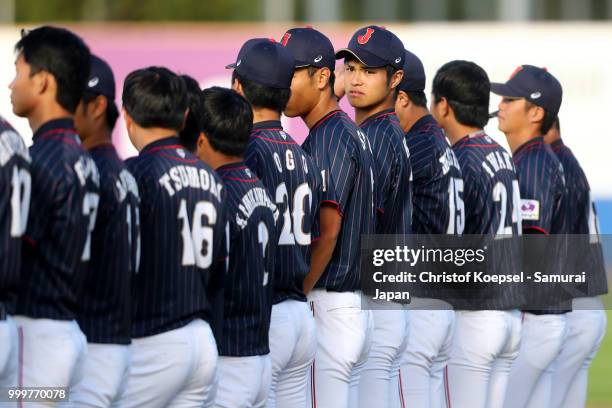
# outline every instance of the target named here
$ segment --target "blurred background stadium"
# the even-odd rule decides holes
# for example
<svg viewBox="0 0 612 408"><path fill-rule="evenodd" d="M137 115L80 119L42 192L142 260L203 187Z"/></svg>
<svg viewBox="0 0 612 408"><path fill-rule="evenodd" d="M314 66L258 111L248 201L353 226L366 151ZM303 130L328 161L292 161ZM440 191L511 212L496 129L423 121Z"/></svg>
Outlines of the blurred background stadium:
<svg viewBox="0 0 612 408"><path fill-rule="evenodd" d="M5 61L0 71L0 112L11 121L29 142L31 135L27 122L12 115L7 84L13 79L14 45L20 34L20 29L48 23L67 26L82 36L94 52L109 61L116 74L119 105L123 77L132 70L147 65L163 65L196 78L203 87L214 85L229 86L230 74L223 67L233 61L242 43L250 37L271 37L279 39L288 27L310 24L328 35L336 47L344 46L355 29L370 23L385 25L401 38L405 46L421 57L428 75L428 86L437 68L449 60L458 59L472 60L485 68L492 81L505 81L516 66L526 63L546 67L558 77L564 88L564 99L560 114L563 138L576 154L589 178L599 215L604 240L609 271L612 264L612 135L608 121L612 111L612 0L0 0L0 60ZM591 369L588 407L593 408L612 407L612 337L610 330ZM135 154L120 120L113 139L124 157ZM286 120L285 125L298 141L306 137L306 129L299 120ZM504 136L497 131L497 121L493 119L485 130L505 146ZM492 96L490 111L496 110L498 99ZM612 325L612 314L608 311L609 321ZM345 101L343 107L350 111Z"/></svg>

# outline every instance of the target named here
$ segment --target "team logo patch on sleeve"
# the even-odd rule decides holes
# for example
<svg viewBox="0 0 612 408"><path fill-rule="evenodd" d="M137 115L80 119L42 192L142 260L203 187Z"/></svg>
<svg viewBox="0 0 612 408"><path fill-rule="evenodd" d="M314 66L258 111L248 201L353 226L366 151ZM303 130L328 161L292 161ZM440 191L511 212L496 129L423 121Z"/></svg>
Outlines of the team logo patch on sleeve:
<svg viewBox="0 0 612 408"><path fill-rule="evenodd" d="M538 200L521 199L521 214L523 220L539 220L539 216L540 204Z"/></svg>

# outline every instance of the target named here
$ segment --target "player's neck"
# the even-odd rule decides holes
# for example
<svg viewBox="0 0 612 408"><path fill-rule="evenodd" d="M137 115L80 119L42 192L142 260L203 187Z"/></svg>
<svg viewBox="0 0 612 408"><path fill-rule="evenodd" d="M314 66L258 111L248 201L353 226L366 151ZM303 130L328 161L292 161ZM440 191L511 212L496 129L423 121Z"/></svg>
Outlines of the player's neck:
<svg viewBox="0 0 612 408"><path fill-rule="evenodd" d="M171 137L176 136L177 132L173 129L157 128L146 128L137 127L134 131L135 133L135 137L131 137L132 140L137 140L137 145L134 146L140 151L148 145L157 141Z"/></svg>
<svg viewBox="0 0 612 408"><path fill-rule="evenodd" d="M225 155L216 151L212 151L207 154L205 162L215 170L222 166L229 164L241 162L245 159L240 156L231 156Z"/></svg>
<svg viewBox="0 0 612 408"><path fill-rule="evenodd" d="M400 120L400 124L404 132L408 132L418 121L429 114L428 109L423 107L417 106L413 106L415 107L410 108L410 112L406 115L401 115L403 116L398 115Z"/></svg>
<svg viewBox="0 0 612 408"><path fill-rule="evenodd" d="M446 135L449 140L451 145L453 145L457 142L462 139L466 136L483 130L477 127L463 125L456 121L451 122L453 123L448 123L444 128Z"/></svg>
<svg viewBox="0 0 612 408"><path fill-rule="evenodd" d="M112 144L112 137L111 132L106 129L100 129L97 131L93 133L95 134L90 135L82 140L82 144L83 148L87 150L91 150L102 145Z"/></svg>
<svg viewBox="0 0 612 408"><path fill-rule="evenodd" d="M315 125L323 118L331 112L340 109L337 99L334 95L330 95L326 92L321 95L318 102L313 109L304 116L301 117L310 130Z"/></svg>
<svg viewBox="0 0 612 408"><path fill-rule="evenodd" d="M65 118L73 119L73 114L72 114L63 108L57 103L51 104L42 104L36 109L28 116L28 120L31 128L33 132L36 132L41 126L50 121L53 120Z"/></svg>
<svg viewBox="0 0 612 408"><path fill-rule="evenodd" d="M394 102L393 93L390 93L386 98L377 104L364 108L355 108L355 120L358 125L361 125L365 120L374 115L385 110L392 109L394 108Z"/></svg>
<svg viewBox="0 0 612 408"><path fill-rule="evenodd" d="M517 149L526 143L540 136L539 132L535 132L530 129L523 129L513 133L506 133L506 137L508 142L508 144L512 153L515 153Z"/></svg>
<svg viewBox="0 0 612 408"><path fill-rule="evenodd" d="M263 108L253 108L253 123L268 121L276 121L280 120L280 114L276 111L271 109Z"/></svg>

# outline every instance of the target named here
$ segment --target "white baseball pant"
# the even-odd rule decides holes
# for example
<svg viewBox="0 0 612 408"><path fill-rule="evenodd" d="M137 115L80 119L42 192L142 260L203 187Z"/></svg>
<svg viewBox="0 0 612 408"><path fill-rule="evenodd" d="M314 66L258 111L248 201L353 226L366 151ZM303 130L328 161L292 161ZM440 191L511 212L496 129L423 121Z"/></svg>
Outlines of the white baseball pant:
<svg viewBox="0 0 612 408"><path fill-rule="evenodd" d="M553 363L560 351L565 338L567 326L567 314L553 314L537 315L524 312L521 343L518 356L513 365L511 371L504 403L504 408L531 407L545 408L550 406Z"/></svg>
<svg viewBox="0 0 612 408"><path fill-rule="evenodd" d="M368 300L367 304L371 306L374 325L370 352L362 371L359 386L359 407L364 408L376 407L385 408L396 408L398 403L399 373L400 360L407 345L408 329L408 314L401 304L382 305L378 302Z"/></svg>
<svg viewBox="0 0 612 408"><path fill-rule="evenodd" d="M447 406L445 376L446 367L450 357L454 328L455 313L446 302L433 299L413 299L409 312L409 337L407 346L402 358L400 369L401 394L405 407L441 408ZM436 310L419 310L411 309L420 307L429 308L435 307L439 309ZM444 306L448 310L443 310Z"/></svg>
<svg viewBox="0 0 612 408"><path fill-rule="evenodd" d="M517 356L519 343L512 334L515 329L512 312L503 311L485 310L481 311L455 311L455 330L450 360L448 364L448 397L453 408L491 408L493 400L504 400L498 395L494 396L489 393L500 393L505 386L501 383L504 379L502 375L505 371L505 380L507 382L510 366L506 366L507 370L497 373L496 386L492 387L492 378L495 367L505 356ZM517 311L514 315L520 326L520 318Z"/></svg>
<svg viewBox="0 0 612 408"><path fill-rule="evenodd" d="M317 327L317 339L318 345L311 376L310 403L318 408L353 408L358 406L360 376L364 365L367 360L370 348L373 326L371 310L362 310L361 294L357 292L329 292L325 290L316 289L309 293L308 298L311 304Z"/></svg>
<svg viewBox="0 0 612 408"><path fill-rule="evenodd" d="M34 319L23 316L15 316L14 319L18 329L19 349L18 384L23 387L57 387L67 388L71 394L75 386L82 378L87 349L87 342L76 321L63 321L47 319ZM55 402L28 402L23 405L29 407L43 407L56 406Z"/></svg>
<svg viewBox="0 0 612 408"><path fill-rule="evenodd" d="M293 300L286 300L272 306L269 336L271 367L271 381L267 404L267 408L302 408L307 406L307 391L311 366L315 356L317 344L316 333L316 326L309 303Z"/></svg>
<svg viewBox="0 0 612 408"><path fill-rule="evenodd" d="M77 407L89 407L104 408L109 407L120 400L129 377L130 358L129 345L87 343L88 348L83 371L83 378L75 387L70 399Z"/></svg>
<svg viewBox="0 0 612 408"><path fill-rule="evenodd" d="M217 346L211 329L206 321L196 319L185 326L170 331L147 337L133 339L130 348L131 365L125 391L115 406L121 407L145 407L149 408L164 407L184 408L188 407L201 408L210 397L210 393L214 392L214 382L217 363Z"/></svg>
<svg viewBox="0 0 612 408"><path fill-rule="evenodd" d="M18 339L17 328L12 317L7 315L5 320L0 321L0 388L5 388L14 387L18 385Z"/></svg>
<svg viewBox="0 0 612 408"><path fill-rule="evenodd" d="M217 376L217 390L214 405L215 408L261 408L265 407L269 393L271 378L271 363L270 354L253 356L239 357L220 356L218 365Z"/></svg>
<svg viewBox="0 0 612 408"><path fill-rule="evenodd" d="M551 408L575 408L584 407L586 403L587 393L588 373L589 367L599 348L606 331L607 319L601 300L598 298L574 299L574 310L567 315L568 334L559 355L554 363L554 370L552 382L555 390L552 396Z"/></svg>

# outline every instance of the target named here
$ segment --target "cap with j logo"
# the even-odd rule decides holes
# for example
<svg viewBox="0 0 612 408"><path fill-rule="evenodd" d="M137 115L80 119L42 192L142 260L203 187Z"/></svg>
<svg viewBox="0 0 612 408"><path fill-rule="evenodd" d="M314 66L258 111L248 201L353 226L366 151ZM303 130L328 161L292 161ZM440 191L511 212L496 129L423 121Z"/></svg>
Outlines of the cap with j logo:
<svg viewBox="0 0 612 408"><path fill-rule="evenodd" d="M341 59L351 55L366 66L374 68L390 65L398 69L403 69L405 56L404 46L402 42L396 35L382 27L373 25L358 29L352 37L347 47L336 52L336 59Z"/></svg>

